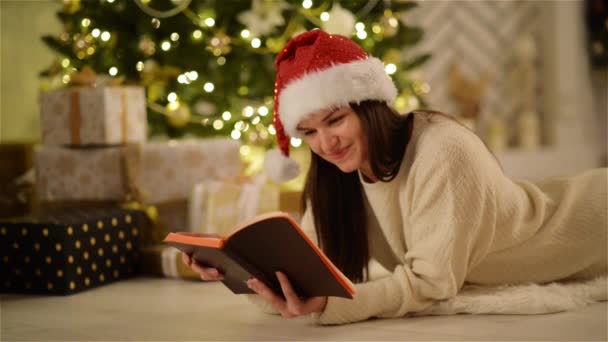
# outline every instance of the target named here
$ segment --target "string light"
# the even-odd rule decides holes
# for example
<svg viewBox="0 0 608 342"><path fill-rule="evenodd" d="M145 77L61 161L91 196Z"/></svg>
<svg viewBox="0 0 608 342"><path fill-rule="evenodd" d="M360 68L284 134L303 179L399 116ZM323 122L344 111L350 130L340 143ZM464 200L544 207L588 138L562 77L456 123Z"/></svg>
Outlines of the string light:
<svg viewBox="0 0 608 342"><path fill-rule="evenodd" d="M164 51L168 51L170 49L171 45L171 43L170 42L165 40L161 44L161 49Z"/></svg>
<svg viewBox="0 0 608 342"><path fill-rule="evenodd" d="M273 124L272 124L268 126L268 131L271 135L275 135L276 134L276 130Z"/></svg>
<svg viewBox="0 0 608 342"><path fill-rule="evenodd" d="M215 20L213 18L209 17L204 20L205 25L207 25L209 27L213 27L215 24Z"/></svg>
<svg viewBox="0 0 608 342"><path fill-rule="evenodd" d="M251 42L251 46L254 48L259 48L261 45L261 40L258 38L254 38Z"/></svg>
<svg viewBox="0 0 608 342"><path fill-rule="evenodd" d="M91 33L93 37L98 38L100 36L101 32L98 28L94 28L96 29L93 29Z"/></svg>
<svg viewBox="0 0 608 342"><path fill-rule="evenodd" d="M192 36L195 40L200 40L202 37L202 31L197 29L198 30L193 31Z"/></svg>
<svg viewBox="0 0 608 342"><path fill-rule="evenodd" d="M264 117L269 113L269 111L267 107L263 105L264 106L260 106L257 111L258 113L259 114Z"/></svg>
<svg viewBox="0 0 608 342"><path fill-rule="evenodd" d="M189 84L189 82L187 78L184 74L182 74L177 77L177 79L178 83L183 84Z"/></svg>
<svg viewBox="0 0 608 342"><path fill-rule="evenodd" d="M189 71L191 72L187 72L185 76L189 79L189 80L194 81L198 79L198 73L195 71Z"/></svg>
<svg viewBox="0 0 608 342"><path fill-rule="evenodd" d="M69 83L71 79L70 75L64 75L62 78L62 82L65 84L68 84Z"/></svg>
<svg viewBox="0 0 608 342"><path fill-rule="evenodd" d="M250 31L246 29L245 29L241 31L241 37L245 39L249 38L250 36Z"/></svg>
<svg viewBox="0 0 608 342"><path fill-rule="evenodd" d="M362 40L367 38L367 33L365 31L361 30L362 31L357 31L357 33L356 34L358 38Z"/></svg>
<svg viewBox="0 0 608 342"><path fill-rule="evenodd" d="M251 148L250 147L246 145L242 145L240 148L240 154L245 156L250 154L249 153L251 152ZM239 135L240 138L240 132L237 131L237 132ZM238 138L239 137L235 138L238 139ZM231 134L232 136L232 133Z"/></svg>
<svg viewBox="0 0 608 342"><path fill-rule="evenodd" d="M320 16L320 18L323 22L327 22L330 18L330 14L327 12L322 12Z"/></svg>
<svg viewBox="0 0 608 342"><path fill-rule="evenodd" d="M109 41L111 37L111 34L107 31L103 31L101 34L101 40L105 42Z"/></svg>
<svg viewBox="0 0 608 342"><path fill-rule="evenodd" d="M144 67L144 63L142 61L138 61L136 65L136 70L141 71L139 72L143 71Z"/></svg>
<svg viewBox="0 0 608 342"><path fill-rule="evenodd" d="M226 58L222 56L221 56L217 58L217 61L218 65L222 66L225 65L226 61Z"/></svg>
<svg viewBox="0 0 608 342"><path fill-rule="evenodd" d="M387 74L391 75L395 73L397 69L396 65L392 63L390 63L385 66L385 70Z"/></svg>
<svg viewBox="0 0 608 342"><path fill-rule="evenodd" d="M90 23L91 25L91 20L88 18L83 18L81 22L81 26L84 28L89 27Z"/></svg>
<svg viewBox="0 0 608 342"><path fill-rule="evenodd" d="M306 9L310 9L312 6L313 5L312 0L304 0L302 3L302 7Z"/></svg>
<svg viewBox="0 0 608 342"><path fill-rule="evenodd" d="M114 3L115 0L105 0L109 3Z"/></svg>
<svg viewBox="0 0 608 342"><path fill-rule="evenodd" d="M224 126L224 122L221 120L218 119L213 122L213 128L216 130L221 130Z"/></svg>
<svg viewBox="0 0 608 342"><path fill-rule="evenodd" d="M301 146L302 142L302 140L298 138L293 137L293 138L290 139L290 142L292 146L297 148L297 147Z"/></svg>
<svg viewBox="0 0 608 342"><path fill-rule="evenodd" d="M112 76L116 76L118 72L118 69L117 68L113 66L113 68L112 66L109 70L109 74Z"/></svg>
<svg viewBox="0 0 608 342"><path fill-rule="evenodd" d="M178 98L176 93L174 92L172 92L168 94L167 99L168 101L172 103L177 101L177 97Z"/></svg>
<svg viewBox="0 0 608 342"><path fill-rule="evenodd" d="M365 24L361 22L357 22L355 25L355 29L358 31L363 31L365 28Z"/></svg>
<svg viewBox="0 0 608 342"><path fill-rule="evenodd" d="M170 36L170 38L172 41L176 41L179 40L179 34L177 32L173 32Z"/></svg>
<svg viewBox="0 0 608 342"><path fill-rule="evenodd" d="M237 140L241 137L241 132L237 130L233 130L232 132L231 130L231 135L232 139Z"/></svg>
<svg viewBox="0 0 608 342"><path fill-rule="evenodd" d="M64 58L61 63L62 67L67 68L70 64L70 60L68 58Z"/></svg>
<svg viewBox="0 0 608 342"><path fill-rule="evenodd" d="M249 106L246 106L243 110L243 114L245 117L249 117L253 116L254 112L254 111L253 107Z"/></svg>
<svg viewBox="0 0 608 342"><path fill-rule="evenodd" d="M228 111L224 111L222 114L222 116L223 120L227 121L231 119L232 114Z"/></svg>
<svg viewBox="0 0 608 342"><path fill-rule="evenodd" d="M261 118L258 116L257 116L253 118L252 123L252 124L257 125L259 122L260 124Z"/></svg>
<svg viewBox="0 0 608 342"><path fill-rule="evenodd" d="M214 90L214 84L210 82L206 82L204 85L204 88L205 92L210 93Z"/></svg>

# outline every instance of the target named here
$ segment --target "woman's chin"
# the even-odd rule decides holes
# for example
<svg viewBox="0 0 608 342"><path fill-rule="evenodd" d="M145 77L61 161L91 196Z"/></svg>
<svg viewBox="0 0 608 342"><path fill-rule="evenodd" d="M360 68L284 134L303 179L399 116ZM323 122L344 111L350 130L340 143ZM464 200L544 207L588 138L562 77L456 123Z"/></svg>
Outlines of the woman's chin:
<svg viewBox="0 0 608 342"><path fill-rule="evenodd" d="M351 165L347 164L338 164L336 165L342 172L347 173L351 173L357 170L357 168Z"/></svg>

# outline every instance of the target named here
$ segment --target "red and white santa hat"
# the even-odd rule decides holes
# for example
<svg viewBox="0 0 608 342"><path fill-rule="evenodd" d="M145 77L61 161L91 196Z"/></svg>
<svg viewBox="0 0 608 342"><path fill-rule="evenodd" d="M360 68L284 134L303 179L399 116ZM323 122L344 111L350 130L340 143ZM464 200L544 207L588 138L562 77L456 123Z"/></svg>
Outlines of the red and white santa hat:
<svg viewBox="0 0 608 342"><path fill-rule="evenodd" d="M279 150L272 150L267 153L265 160L265 170L269 178L278 183L294 178L299 174L299 167L295 161L289 157L289 149L290 137L299 137L296 127L306 117L320 110L345 106L352 102L357 103L366 100L378 100L393 104L397 95L397 90L391 78L387 74L381 60L370 56L357 44L346 37L339 35L331 35L319 29L315 29L301 34L291 40L279 54L275 62L276 76L274 94L274 105L273 120L278 142Z"/></svg>

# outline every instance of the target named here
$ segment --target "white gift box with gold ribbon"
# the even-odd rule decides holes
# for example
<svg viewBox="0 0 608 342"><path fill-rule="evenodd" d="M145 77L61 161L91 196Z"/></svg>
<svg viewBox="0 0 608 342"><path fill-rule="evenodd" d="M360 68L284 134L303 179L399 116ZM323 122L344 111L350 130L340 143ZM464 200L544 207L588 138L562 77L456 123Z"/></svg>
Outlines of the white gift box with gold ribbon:
<svg viewBox="0 0 608 342"><path fill-rule="evenodd" d="M242 167L239 151L240 142L230 139L219 138L146 143L114 147L92 148L71 148L56 146L37 146L35 153L36 185L38 198L42 201L105 200L114 201L135 200L143 203L154 204L187 199L194 185L206 180L236 178Z"/></svg>
<svg viewBox="0 0 608 342"><path fill-rule="evenodd" d="M146 101L143 87L134 86L101 86L97 87L70 87L40 94L40 105L42 136L43 143L47 145L110 145L142 142L146 142L147 132Z"/></svg>
<svg viewBox="0 0 608 342"><path fill-rule="evenodd" d="M277 186L265 183L262 178L241 184L211 180L198 184L193 188L189 202L189 226L191 231L200 233L217 234L223 236L230 234L238 224L260 214L280 210L279 199L280 191Z"/></svg>

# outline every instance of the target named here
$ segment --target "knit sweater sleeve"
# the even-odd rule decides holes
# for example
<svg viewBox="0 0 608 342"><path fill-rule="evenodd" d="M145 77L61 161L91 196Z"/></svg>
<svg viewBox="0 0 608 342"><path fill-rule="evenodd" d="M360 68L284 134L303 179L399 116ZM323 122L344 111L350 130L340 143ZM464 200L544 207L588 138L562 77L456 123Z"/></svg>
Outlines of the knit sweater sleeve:
<svg viewBox="0 0 608 342"><path fill-rule="evenodd" d="M496 212L492 176L502 172L495 160L480 140L470 132L458 126L455 133L450 130L432 135L426 140L421 139L417 147L415 160L412 164L407 181L402 182L399 189L403 227L393 227L389 229L402 229L407 251L401 260L406 260L394 269L391 275L377 280L356 285L356 298L351 301L338 298L330 298L324 312L316 318L319 324L339 324L363 320L372 317L397 317L426 308L436 301L455 296L463 284L467 272L486 252L492 240L494 216Z"/></svg>

